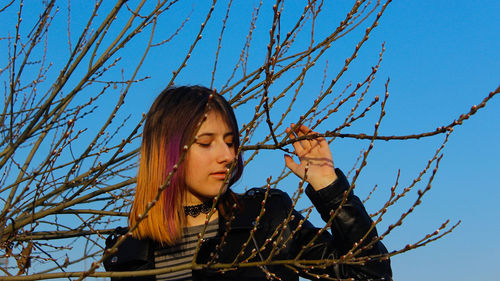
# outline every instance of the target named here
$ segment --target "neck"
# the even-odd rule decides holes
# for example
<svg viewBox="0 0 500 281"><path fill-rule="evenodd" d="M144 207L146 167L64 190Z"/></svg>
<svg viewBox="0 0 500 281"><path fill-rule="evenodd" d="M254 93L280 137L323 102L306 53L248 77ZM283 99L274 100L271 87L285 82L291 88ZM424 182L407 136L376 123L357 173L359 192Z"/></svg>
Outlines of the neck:
<svg viewBox="0 0 500 281"><path fill-rule="evenodd" d="M188 227L193 226L201 225L204 224L207 219L208 215L209 214L200 214L200 215L196 217L186 216L186 222ZM218 213L216 209L210 218L209 221L212 221L218 218Z"/></svg>

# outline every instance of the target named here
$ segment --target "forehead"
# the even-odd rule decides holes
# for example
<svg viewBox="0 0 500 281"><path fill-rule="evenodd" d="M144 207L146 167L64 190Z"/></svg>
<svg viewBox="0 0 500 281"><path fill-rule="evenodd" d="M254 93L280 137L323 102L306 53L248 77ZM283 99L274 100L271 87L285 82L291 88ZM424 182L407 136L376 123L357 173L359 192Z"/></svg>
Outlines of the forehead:
<svg viewBox="0 0 500 281"><path fill-rule="evenodd" d="M207 115L207 117L203 123L202 124L198 133L198 134L211 133L217 133L221 132L224 134L231 132L229 133L235 133L232 130L231 126L229 125L227 120L228 118L221 113L216 111L210 111Z"/></svg>

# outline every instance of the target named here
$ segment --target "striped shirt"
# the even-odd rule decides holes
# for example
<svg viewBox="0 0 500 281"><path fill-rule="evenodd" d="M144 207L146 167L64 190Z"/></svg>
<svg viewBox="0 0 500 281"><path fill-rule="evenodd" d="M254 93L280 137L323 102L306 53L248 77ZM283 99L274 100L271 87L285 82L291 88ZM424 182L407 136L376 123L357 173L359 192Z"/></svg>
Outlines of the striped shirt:
<svg viewBox="0 0 500 281"><path fill-rule="evenodd" d="M196 247L198 240L198 236L202 231L205 225L198 225L184 228L184 235L179 243L173 246L168 246L155 251L155 265L156 269L165 268L191 263ZM180 271L170 272L157 275L156 280L166 281L168 280L183 281L192 280L192 269L186 269ZM204 239L215 237L218 229L218 219L209 222L203 238Z"/></svg>

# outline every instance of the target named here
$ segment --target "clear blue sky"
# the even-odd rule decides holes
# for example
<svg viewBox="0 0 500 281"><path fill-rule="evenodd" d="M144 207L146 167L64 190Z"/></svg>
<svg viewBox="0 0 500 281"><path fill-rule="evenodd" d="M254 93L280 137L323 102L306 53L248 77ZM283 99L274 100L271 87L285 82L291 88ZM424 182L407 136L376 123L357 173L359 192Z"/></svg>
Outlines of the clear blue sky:
<svg viewBox="0 0 500 281"><path fill-rule="evenodd" d="M388 114L380 132L387 134L401 134L434 129L438 126L448 124L483 98L500 84L500 16L500 1L393 1L361 54L350 79L362 77L377 58L381 43L386 42L386 51L378 77L378 91L389 76L391 80ZM392 261L395 280L499 280L498 258L500 230L498 202L500 198L500 150L497 144L500 137L500 100L496 97L485 109L456 129L445 149L445 155L432 189L426 196L423 203L405 222L401 229L393 233L384 241L390 250L399 249L433 231L447 219L451 220L450 225L462 219L461 225L452 233L443 239L422 248L394 257ZM357 194L364 197L375 183L379 185L379 190L366 208L373 210L378 207L387 194L387 189L393 184L397 169L401 167L402 183L407 185L426 163L444 137L440 136L420 141L377 143L365 173L358 184ZM266 175L278 173L269 169L277 165L280 171L281 154L273 154L275 164L270 165L269 156L259 158L260 163L248 168L239 186L243 188L254 184L261 185ZM359 148L341 140L332 145L336 166L349 170L359 153ZM322 19L317 34L337 23L339 1L326 1L325 13L333 15ZM209 84L209 74L196 71L192 77L187 71L177 83ZM401 209L406 210L416 197L413 193L408 200L387 216L387 222L381 224L381 229L397 218ZM242 42L223 45L223 52L239 52ZM229 28L246 30L247 18L239 23L233 18ZM235 5L233 13L247 15L253 3L241 8ZM338 66L333 52L329 62L333 69ZM312 221L317 225L322 225L321 220L317 216ZM318 87L308 86L303 90L317 91ZM281 187L292 192L296 187ZM288 0L288 7L293 7L295 2ZM260 48L265 49L266 40ZM218 66L224 70L224 63Z"/></svg>
<svg viewBox="0 0 500 281"><path fill-rule="evenodd" d="M382 42L386 42L386 52L374 91L381 91L383 83L390 77L388 115L381 128L382 134L403 134L432 130L439 126L448 124L486 96L500 84L500 30L500 1L394 1L388 8L379 25L362 51L348 78L355 82L364 75L376 61ZM398 249L434 231L447 219L453 224L462 219L461 225L452 233L443 239L422 248L392 258L395 280L498 280L500 273L498 262L500 227L498 222L500 193L500 149L497 144L500 137L500 101L497 96L485 109L456 129L445 149L439 172L430 191L424 198L423 203L405 222L402 228L391 234L384 242L390 250ZM387 190L394 182L397 169L401 169L403 187L416 175L443 140L442 136L420 141L377 143L364 174L358 183L356 193L364 197L376 183L380 187L366 207L374 211L387 196ZM281 153L261 157L248 170L239 184L240 188L263 184L264 178L281 170ZM362 146L352 145L350 141L338 140L332 146L336 166L347 170L351 168ZM317 28L318 35L340 22L342 1L326 1L325 12L329 16L323 17ZM209 85L209 71L184 72L177 83ZM233 13L247 16L240 23L231 17L228 32L240 29L246 32L248 19L253 2L243 7L234 6ZM415 193L389 214L379 228L383 229L415 200ZM212 57L197 54L191 63L203 69L211 69ZM222 51L226 54L239 52L242 44L235 35L234 43L224 45ZM338 56L333 52L329 54L330 73L339 68ZM262 35L261 53L264 53L267 38L267 28ZM294 182L280 188L293 192L296 186ZM303 90L318 91L317 85L308 84ZM314 216L313 223L322 226L322 220ZM340 52L350 49L339 43ZM294 7L295 1L288 1L288 7ZM224 73L225 63L218 66ZM264 56L256 56L261 62ZM164 69L165 76L171 71ZM269 170L276 166L278 171ZM238 117L244 119L243 112ZM253 43L258 46L258 39Z"/></svg>
<svg viewBox="0 0 500 281"><path fill-rule="evenodd" d="M359 82L376 62L381 44L385 42L386 52L371 93L382 95L385 82L390 76L388 114L381 127L381 134L409 134L422 131L430 131L439 126L448 124L500 85L500 16L500 1L463 1L393 1L342 83ZM392 261L395 280L498 280L500 275L498 260L500 229L499 217L500 185L500 149L497 144L500 137L500 97L495 97L486 107L455 130L446 146L438 174L431 190L425 197L421 206L407 219L402 227L383 240L389 250L399 249L433 231L447 219L451 220L450 225L462 219L461 224L454 232L442 239L425 247L394 257ZM401 169L401 186L407 186L443 140L443 135L419 141L397 142L377 142L363 175L358 181L356 193L363 199L376 183L380 187L366 205L368 210L376 210L387 196L387 191L394 182L397 170ZM146 111L156 95L166 84L186 50L186 46L178 44L165 51L152 50L139 76L148 75L152 78L132 89L124 111L139 117ZM252 9L259 1L234 1L227 29L228 38L223 46L216 85L219 89L240 53ZM214 30L209 29L189 62L189 68L176 80L178 84L200 84L209 86L214 50L218 36L220 19L225 13L223 0L216 8ZM237 190L263 184L268 175L277 175L283 166L281 153L262 154L249 168L237 186ZM349 140L337 140L332 146L336 166L349 171L367 141L353 142ZM338 24L348 1L325 1L324 14L317 26L318 38ZM258 23L252 49L253 65L258 65L263 61L268 38L268 19ZM166 20L174 26L193 9L192 19L186 26L187 31L197 30L206 7L200 7L202 1L194 1L176 12L179 16ZM352 47L348 43L360 36L356 32L326 54L333 74ZM382 230L399 216L415 198L414 192L389 213L378 229ZM142 35L137 42L137 49L128 50L122 61L137 60L142 51L147 35ZM322 73L320 68L302 90L317 93ZM72 1L72 19L77 25L86 20L88 16L79 10L80 3ZM285 7L293 14L302 9L297 1L289 0ZM372 131L371 122L343 132ZM291 192L295 189L297 181L290 180L281 188ZM175 28L168 25L158 26L159 34ZM246 113L243 109L237 111L240 122L244 122ZM51 37L54 42L66 43L65 37ZM312 220L317 226L324 223L315 215ZM263 15L269 15L270 7L263 7ZM290 23L284 16L283 29ZM188 32L185 42L194 36ZM24 7L29 15L31 4Z"/></svg>
<svg viewBox="0 0 500 281"><path fill-rule="evenodd" d="M470 105L479 103L484 96L500 84L500 55L500 18L497 13L500 7L499 1L394 1L383 18L374 40L386 40L387 52L383 62L384 70L391 79L391 122L384 128L411 132L413 128L434 128L439 124L448 123L460 113L468 110ZM404 228L386 242L389 248L401 247L404 240L421 236L439 225L440 221L449 218L452 223L462 219L461 225L451 234L442 240L423 248L394 258L392 262L395 280L498 280L500 273L497 254L500 249L500 245L497 240L500 235L500 224L497 220L500 214L499 202L500 198L500 149L498 145L500 134L500 101L496 97L485 110L456 130L447 146L439 173L424 203L408 221ZM387 144L387 150L380 150L381 165L373 172L387 175L394 172L392 160L403 164L406 174L413 169L408 166L423 153L430 153L413 146L404 144L393 152Z"/></svg>

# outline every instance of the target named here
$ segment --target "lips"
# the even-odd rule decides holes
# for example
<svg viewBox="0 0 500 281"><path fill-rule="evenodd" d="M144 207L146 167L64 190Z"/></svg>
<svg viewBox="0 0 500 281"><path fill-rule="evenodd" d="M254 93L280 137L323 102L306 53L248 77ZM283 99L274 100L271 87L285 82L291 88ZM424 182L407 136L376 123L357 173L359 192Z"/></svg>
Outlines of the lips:
<svg viewBox="0 0 500 281"><path fill-rule="evenodd" d="M211 176L217 179L224 180L224 179L226 175L226 171L225 170L223 171L219 171L211 173L210 172L210 176Z"/></svg>

